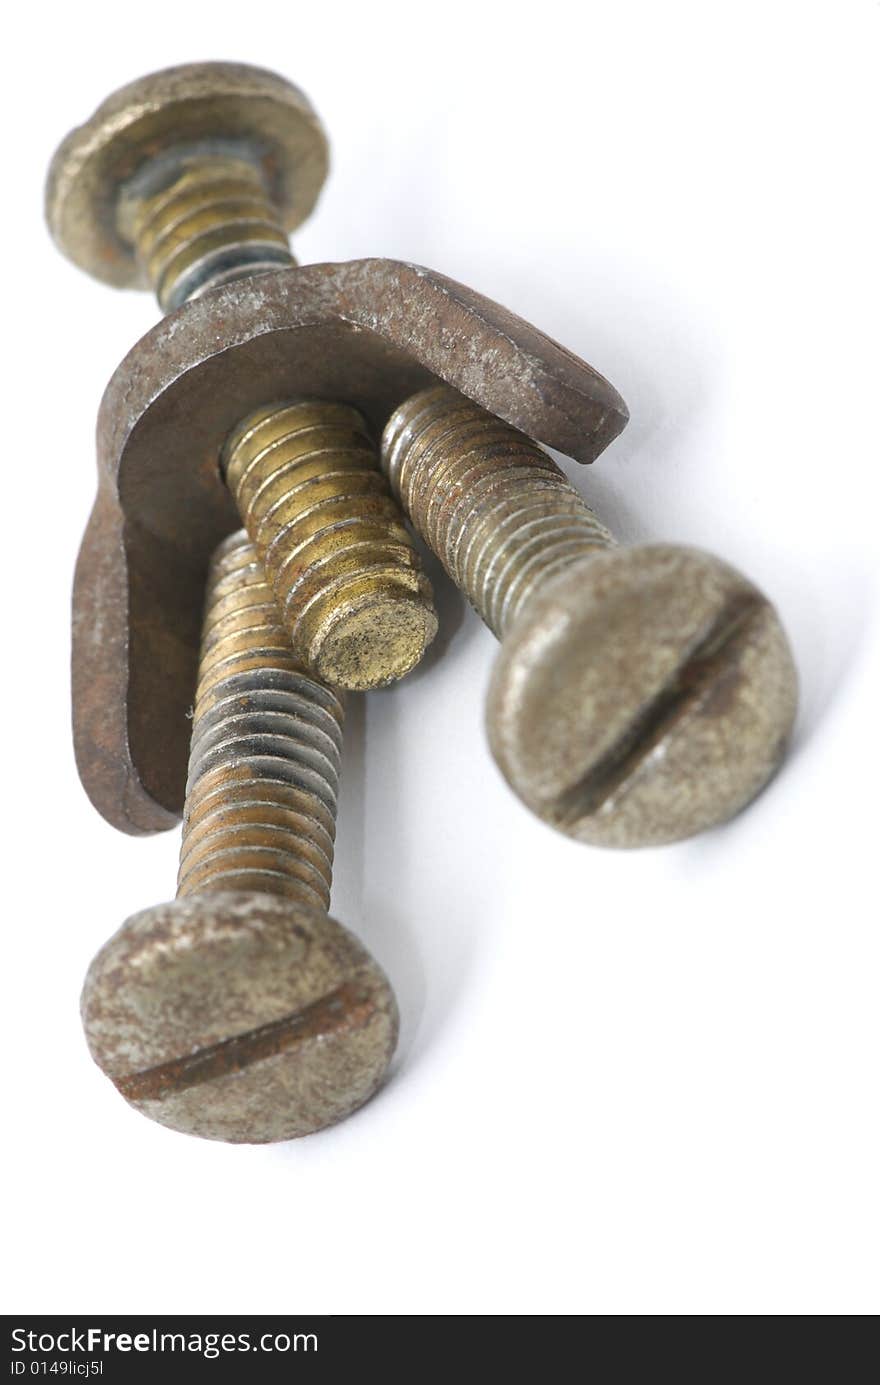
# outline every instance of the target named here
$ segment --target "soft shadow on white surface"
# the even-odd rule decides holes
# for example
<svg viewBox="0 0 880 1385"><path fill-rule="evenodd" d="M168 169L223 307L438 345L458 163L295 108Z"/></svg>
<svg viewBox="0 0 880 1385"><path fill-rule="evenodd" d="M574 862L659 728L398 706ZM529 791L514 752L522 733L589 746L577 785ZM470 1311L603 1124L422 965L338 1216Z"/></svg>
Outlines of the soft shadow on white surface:
<svg viewBox="0 0 880 1385"><path fill-rule="evenodd" d="M438 619L437 633L416 670L407 677L407 686L413 686L421 680L431 677L436 666L451 655L453 658L473 635L475 627L464 619L468 606L465 597L447 576L439 560L416 535L415 542L425 571L432 585L435 608Z"/></svg>
<svg viewBox="0 0 880 1385"><path fill-rule="evenodd" d="M455 824L456 760L462 745L449 745L448 772L436 785L437 823L414 784L427 773L417 751L427 737L436 746L449 734L442 721L455 708L442 707L435 683L452 675L470 640L460 640L461 648L448 653L433 681L426 673L411 679L403 686L349 698L334 879L333 914L356 934L385 969L397 995L401 1016L401 1034L393 1071L397 1072L426 1050L455 1007L479 935L480 891L472 864L472 842L463 823ZM453 621L461 621L462 602L445 578L438 577L437 592L442 627L447 607ZM483 734L475 698L462 739L472 741ZM451 825L441 822L447 812L454 818Z"/></svg>
<svg viewBox="0 0 880 1385"><path fill-rule="evenodd" d="M363 921L361 911L365 869L365 826L364 812L366 749L365 733L366 711L363 694L348 694L345 700L345 721L342 760L338 800L337 831L334 854L331 912L342 923L354 931L369 949L369 941L363 934Z"/></svg>
<svg viewBox="0 0 880 1385"><path fill-rule="evenodd" d="M839 552L834 555L833 574L824 574L813 568L796 591L786 595L785 608L790 614L789 629L800 677L800 708L790 749L790 758L801 753L838 702L856 671L871 628L876 626L877 587L875 574L855 555Z"/></svg>
<svg viewBox="0 0 880 1385"><path fill-rule="evenodd" d="M458 1005L480 936L484 912L482 883L475 868L473 832L455 818L462 780L456 769L458 749L450 743L446 774L437 768L449 735L433 709L437 694L426 682L421 690L394 690L380 701L375 697L369 711L371 755L368 800L374 855L364 903L400 1004L402 1029L394 1069L408 1075L438 1037ZM426 804L423 787L415 787L413 780L425 776L424 760L417 755L418 740L430 737L433 742L431 780L437 796ZM404 699L408 700L406 735L402 723ZM468 738L478 729L469 725Z"/></svg>

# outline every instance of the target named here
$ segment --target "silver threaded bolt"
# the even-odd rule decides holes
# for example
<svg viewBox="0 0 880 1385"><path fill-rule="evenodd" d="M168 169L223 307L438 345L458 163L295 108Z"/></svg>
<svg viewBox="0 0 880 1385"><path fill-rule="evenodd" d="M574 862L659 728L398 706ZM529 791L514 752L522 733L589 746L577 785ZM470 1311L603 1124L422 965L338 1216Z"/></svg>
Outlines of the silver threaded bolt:
<svg viewBox="0 0 880 1385"><path fill-rule="evenodd" d="M131 917L97 955L84 982L82 1013L91 1055L130 1104L165 1126L205 1137L240 1143L291 1139L338 1121L365 1102L383 1079L397 1039L397 1007L387 978L355 937L328 916L343 715L341 695L304 672L294 658L261 565L243 532L221 543L210 569L176 900Z"/></svg>
<svg viewBox="0 0 880 1385"><path fill-rule="evenodd" d="M503 645L493 673L486 712L491 749L510 786L540 818L581 841L614 846L653 845L680 839L728 819L757 795L779 765L796 710L797 677L787 639L772 605L747 579L719 559L696 550L660 545L620 549L548 455L530 439L444 385L410 397L390 418L383 437L383 466L405 513Z"/></svg>
<svg viewBox="0 0 880 1385"><path fill-rule="evenodd" d="M213 561L204 621L193 724L177 895L243 889L279 894L320 910L329 908L344 711L342 695L301 670L281 625L273 595L252 544L239 533L220 546Z"/></svg>

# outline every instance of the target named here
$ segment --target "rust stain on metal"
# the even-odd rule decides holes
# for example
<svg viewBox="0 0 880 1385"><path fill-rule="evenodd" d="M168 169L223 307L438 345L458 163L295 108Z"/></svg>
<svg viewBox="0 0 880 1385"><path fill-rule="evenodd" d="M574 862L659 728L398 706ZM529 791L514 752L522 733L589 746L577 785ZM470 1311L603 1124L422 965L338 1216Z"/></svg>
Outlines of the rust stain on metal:
<svg viewBox="0 0 880 1385"><path fill-rule="evenodd" d="M301 1010L242 1034L236 1035L191 1054L115 1080L116 1087L127 1100L134 1102L162 1099L166 1096L240 1071L252 1064L290 1051L298 1045L335 1032L356 1027L373 1017L374 997L367 990L352 983L347 983Z"/></svg>
<svg viewBox="0 0 880 1385"><path fill-rule="evenodd" d="M176 822L182 809L202 599L209 556L218 542L239 525L234 504L220 476L219 459L225 438L243 417L268 403L293 396L343 401L361 410L377 435L404 398L442 380L506 421L583 462L592 461L624 427L629 415L619 394L597 371L497 304L430 270L385 259L291 269L227 285L178 309L141 339L113 376L103 398L98 425L99 491L79 556L73 590L73 722L78 769L91 801L114 826L131 833L165 830Z"/></svg>

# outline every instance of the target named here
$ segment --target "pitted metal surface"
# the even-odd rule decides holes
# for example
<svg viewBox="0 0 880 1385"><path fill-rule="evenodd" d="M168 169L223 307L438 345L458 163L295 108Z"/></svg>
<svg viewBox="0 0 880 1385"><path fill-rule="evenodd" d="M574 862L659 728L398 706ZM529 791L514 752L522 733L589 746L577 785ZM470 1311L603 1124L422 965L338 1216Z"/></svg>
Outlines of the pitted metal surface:
<svg viewBox="0 0 880 1385"><path fill-rule="evenodd" d="M125 358L106 390L98 421L98 494L77 563L73 614L73 720L78 768L92 802L113 825L132 833L162 830L176 823L182 808L204 582L209 557L219 540L239 526L236 509L219 473L219 457L228 433L250 412L276 400L300 396L340 400L360 409L378 436L393 409L417 390L443 380L516 427L585 463L593 460L623 429L629 414L617 391L599 373L506 309L431 270L384 259L292 269L230 284L180 308L153 328Z"/></svg>
<svg viewBox="0 0 880 1385"><path fill-rule="evenodd" d="M147 1116L184 1133L234 1142L265 1142L305 1135L343 1118L369 1098L384 1078L397 1039L396 997L380 967L352 934L328 917L344 707L340 695L304 670L294 656L258 555L241 531L220 544L209 569L176 900L136 914L108 941L90 966L82 997L83 1020L92 1056L126 1100Z"/></svg>
<svg viewBox="0 0 880 1385"><path fill-rule="evenodd" d="M80 1005L91 1055L129 1103L151 1119L176 1130L217 1141L259 1143L297 1138L338 1122L370 1098L385 1075L396 1044L398 1021L396 1001L384 973L352 934L323 911L286 897L240 892L188 896L134 915L101 949L88 971Z"/></svg>

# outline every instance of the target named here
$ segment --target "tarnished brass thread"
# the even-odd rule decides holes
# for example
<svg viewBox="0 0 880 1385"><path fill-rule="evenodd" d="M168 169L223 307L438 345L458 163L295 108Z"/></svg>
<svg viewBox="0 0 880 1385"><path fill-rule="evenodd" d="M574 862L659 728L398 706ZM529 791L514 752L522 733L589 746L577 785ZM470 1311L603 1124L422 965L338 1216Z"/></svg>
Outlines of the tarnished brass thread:
<svg viewBox="0 0 880 1385"><path fill-rule="evenodd" d="M353 689L373 688L402 676L418 662L437 629L430 586L423 573L400 512L379 469L377 452L361 414L346 405L319 400L292 403L260 410L241 423L226 445L223 462L227 482L273 587L295 656L327 682Z"/></svg>
<svg viewBox="0 0 880 1385"><path fill-rule="evenodd" d="M242 890L281 895L324 910L329 906L344 706L338 693L304 672L279 621L277 607L254 548L245 534L239 531L218 547L209 575L194 717L177 895Z"/></svg>
<svg viewBox="0 0 880 1385"><path fill-rule="evenodd" d="M495 634L501 638L531 596L550 575L589 553L615 542L549 456L528 437L448 387L440 385L407 399L391 416L383 436L382 463L393 490L412 523Z"/></svg>
<svg viewBox="0 0 880 1385"><path fill-rule="evenodd" d="M224 470L243 522L268 570L297 659L323 680L354 691L383 686L403 676L419 662L437 629L431 588L403 520L380 469L378 455L363 419L353 408L327 401L307 401L264 408L241 422L225 449ZM126 224L163 309L169 310L227 281L295 265L281 221L264 184L258 165L212 153L181 165L183 171L163 190L133 201Z"/></svg>
<svg viewBox="0 0 880 1385"><path fill-rule="evenodd" d="M170 311L207 290L227 281L295 265L286 233L257 166L245 160L213 155L188 163L169 186L139 201L132 215L131 229L140 259L164 311Z"/></svg>

